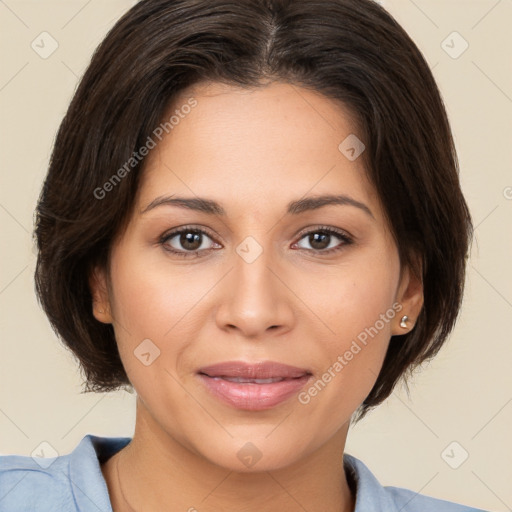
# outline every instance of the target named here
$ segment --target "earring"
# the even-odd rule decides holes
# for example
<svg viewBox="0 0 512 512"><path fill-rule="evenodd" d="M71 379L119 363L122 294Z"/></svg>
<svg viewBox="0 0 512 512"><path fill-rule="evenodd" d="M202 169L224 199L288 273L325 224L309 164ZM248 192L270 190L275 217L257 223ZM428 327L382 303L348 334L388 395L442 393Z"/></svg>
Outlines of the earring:
<svg viewBox="0 0 512 512"><path fill-rule="evenodd" d="M401 318L400 325L403 328L407 328L407 324L406 323L409 319L410 318L406 315L405 315Z"/></svg>

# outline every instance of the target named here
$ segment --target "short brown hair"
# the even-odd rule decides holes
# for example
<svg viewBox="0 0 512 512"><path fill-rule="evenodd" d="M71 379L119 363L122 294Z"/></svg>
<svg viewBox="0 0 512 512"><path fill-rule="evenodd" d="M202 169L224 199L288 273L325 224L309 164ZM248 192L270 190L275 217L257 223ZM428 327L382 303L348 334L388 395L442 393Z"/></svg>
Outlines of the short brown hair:
<svg viewBox="0 0 512 512"><path fill-rule="evenodd" d="M398 249L401 265L408 265L424 282L424 304L413 331L400 337L392 336L378 380L360 408L358 419L389 396L398 380L438 352L455 324L463 296L466 259L473 232L469 210L460 189L458 163L448 119L438 87L423 56L404 30L386 10L371 0L141 0L118 21L95 52L58 131L49 168L36 209L37 264L35 273L36 293L56 333L77 358L86 377L85 391L108 391L130 385L118 352L113 328L94 319L88 277L94 264L108 268L110 244L128 222L145 161L140 161L113 186L106 201L97 193L147 140L174 98L190 86L212 80L251 89L274 80L304 86L342 103L356 117L366 148L363 156L368 176L377 190Z"/></svg>

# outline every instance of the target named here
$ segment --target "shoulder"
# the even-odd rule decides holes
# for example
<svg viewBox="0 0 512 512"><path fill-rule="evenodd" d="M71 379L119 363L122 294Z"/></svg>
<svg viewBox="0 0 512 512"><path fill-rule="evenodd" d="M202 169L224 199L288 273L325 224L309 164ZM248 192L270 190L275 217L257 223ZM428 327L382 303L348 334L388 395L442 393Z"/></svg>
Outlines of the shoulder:
<svg viewBox="0 0 512 512"><path fill-rule="evenodd" d="M423 495L407 489L395 487L384 487L398 507L402 512L436 512L440 511L445 512L485 512L485 511L468 506L447 501Z"/></svg>
<svg viewBox="0 0 512 512"><path fill-rule="evenodd" d="M73 511L90 510L92 501L100 510L111 510L106 485L101 472L100 461L110 456L128 443L130 438L105 438L87 435L81 441L72 453L49 458L14 455L0 455L0 511L5 512L14 512L32 510L42 512L60 510Z"/></svg>
<svg viewBox="0 0 512 512"><path fill-rule="evenodd" d="M72 511L76 510L69 480L69 454L50 459L39 459L35 457L14 455L1 455L0 460L0 510L8 512L27 510L49 511L54 510L67 510ZM44 496L44 500L40 499Z"/></svg>
<svg viewBox="0 0 512 512"><path fill-rule="evenodd" d="M343 459L347 477L356 496L356 505L355 512L438 512L485 512L483 510L431 497L403 488L389 486L383 487L363 462L353 456L345 454Z"/></svg>

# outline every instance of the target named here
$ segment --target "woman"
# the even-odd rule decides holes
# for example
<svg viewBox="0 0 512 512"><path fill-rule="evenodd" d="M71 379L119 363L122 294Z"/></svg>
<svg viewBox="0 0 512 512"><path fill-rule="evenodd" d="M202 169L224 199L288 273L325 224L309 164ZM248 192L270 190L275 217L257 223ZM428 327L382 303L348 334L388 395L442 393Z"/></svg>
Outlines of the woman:
<svg viewBox="0 0 512 512"><path fill-rule="evenodd" d="M39 251L35 278L38 296L56 332L80 361L89 391L108 391L125 387L138 393L134 439L86 436L71 454L55 458L45 467L29 457L3 456L0 480L8 492L1 505L7 510L320 511L468 511L476 509L439 500L396 487L382 487L363 462L343 452L349 426L387 398L399 380L438 352L453 327L462 301L466 257L473 233L470 215L460 188L455 151L446 113L432 74L417 47L387 12L369 0L236 1L146 0L137 4L116 24L95 53L58 132L50 166L37 207L36 234Z"/></svg>

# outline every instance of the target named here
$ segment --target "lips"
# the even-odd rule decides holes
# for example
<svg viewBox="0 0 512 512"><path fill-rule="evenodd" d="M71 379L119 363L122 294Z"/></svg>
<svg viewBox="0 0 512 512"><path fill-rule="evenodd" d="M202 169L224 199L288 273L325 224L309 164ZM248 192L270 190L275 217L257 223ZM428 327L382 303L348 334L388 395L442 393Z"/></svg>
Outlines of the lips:
<svg viewBox="0 0 512 512"><path fill-rule="evenodd" d="M246 363L242 361L229 361L201 368L199 372L211 377L232 378L236 378L245 379L249 381L273 379L291 379L301 377L311 373L309 370L271 361L252 363Z"/></svg>
<svg viewBox="0 0 512 512"><path fill-rule="evenodd" d="M271 361L252 363L246 363L242 361L231 361L200 368L197 373L198 377L212 395L223 402L236 408L254 411L269 409L285 401L300 391L308 381L313 374L307 369L291 366Z"/></svg>

